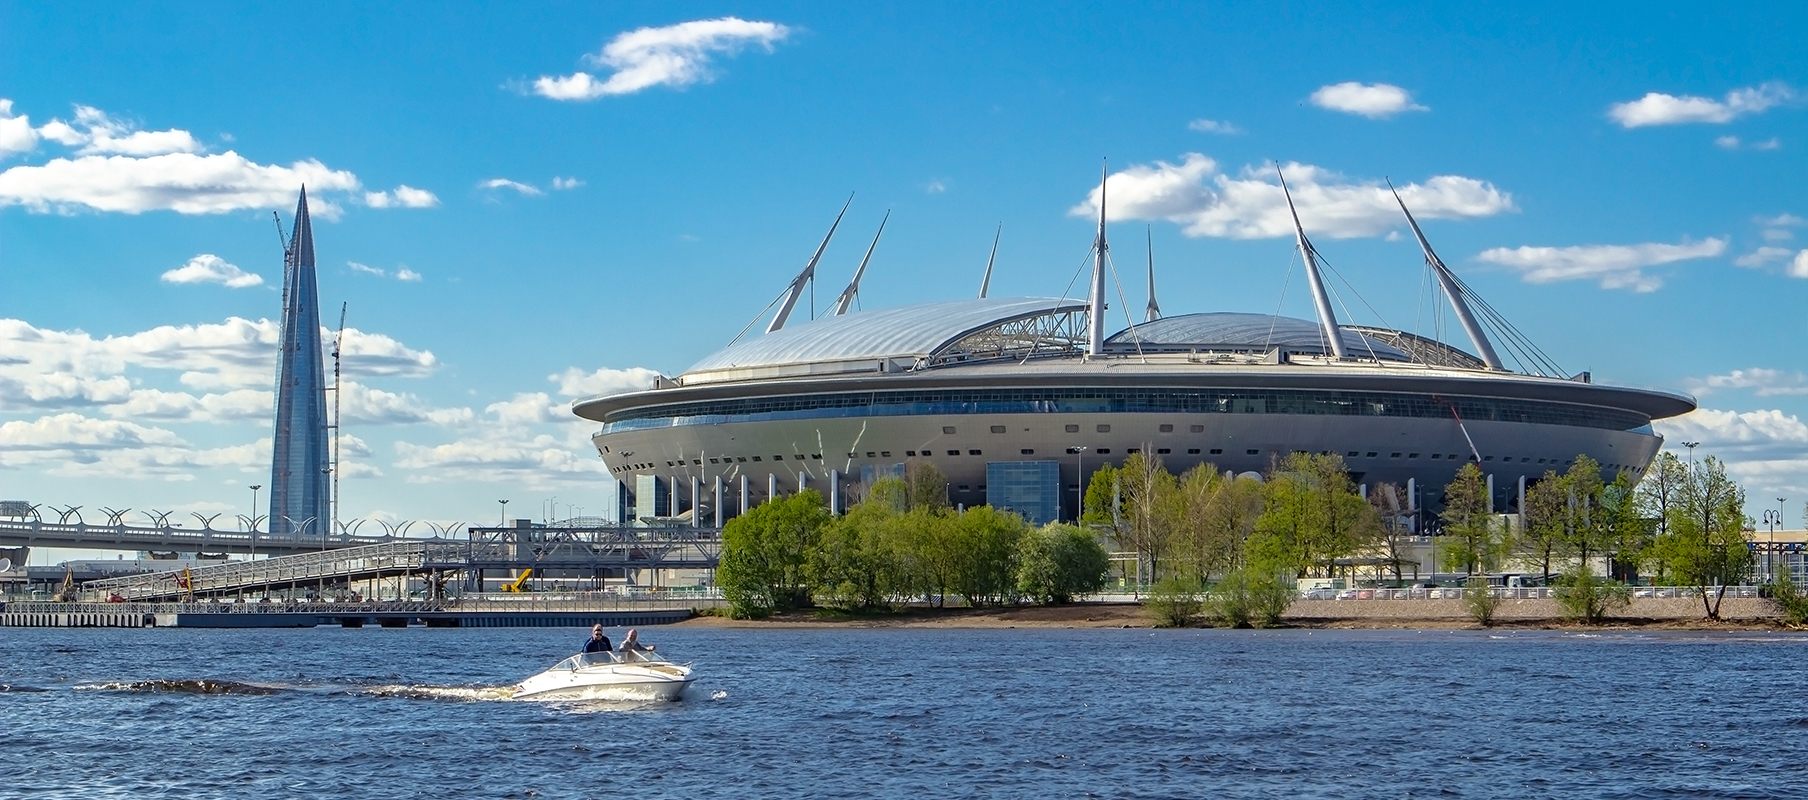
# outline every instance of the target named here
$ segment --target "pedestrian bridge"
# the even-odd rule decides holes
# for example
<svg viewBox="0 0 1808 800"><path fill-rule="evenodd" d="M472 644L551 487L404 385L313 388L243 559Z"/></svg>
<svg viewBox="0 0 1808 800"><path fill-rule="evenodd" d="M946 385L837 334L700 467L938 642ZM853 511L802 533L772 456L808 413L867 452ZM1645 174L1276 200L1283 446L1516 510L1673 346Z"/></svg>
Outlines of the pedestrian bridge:
<svg viewBox="0 0 1808 800"><path fill-rule="evenodd" d="M170 524L167 515L157 518L158 525L141 526L125 524L119 515L112 515L107 524L90 524L80 519L52 522L33 517L0 519L0 546L51 547L62 548L209 553L281 555L363 545L393 540L390 536L371 537L346 534L292 536L256 531L213 530L210 519L195 528Z"/></svg>

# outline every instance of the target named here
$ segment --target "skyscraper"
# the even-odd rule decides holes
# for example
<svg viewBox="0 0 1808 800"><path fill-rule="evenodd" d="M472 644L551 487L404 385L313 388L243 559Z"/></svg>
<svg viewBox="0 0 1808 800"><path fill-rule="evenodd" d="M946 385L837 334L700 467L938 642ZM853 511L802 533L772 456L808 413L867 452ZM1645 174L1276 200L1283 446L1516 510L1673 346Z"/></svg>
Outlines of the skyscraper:
<svg viewBox="0 0 1808 800"><path fill-rule="evenodd" d="M307 200L303 187L296 212L292 236L285 255L282 323L274 427L269 522L272 535L323 535L331 532L330 484L323 356L314 252Z"/></svg>

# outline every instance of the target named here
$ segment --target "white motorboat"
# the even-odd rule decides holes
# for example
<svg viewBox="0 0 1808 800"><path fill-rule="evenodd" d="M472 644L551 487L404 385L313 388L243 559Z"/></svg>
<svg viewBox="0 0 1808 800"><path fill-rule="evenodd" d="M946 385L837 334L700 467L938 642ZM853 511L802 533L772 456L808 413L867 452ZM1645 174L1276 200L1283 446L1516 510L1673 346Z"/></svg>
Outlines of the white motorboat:
<svg viewBox="0 0 1808 800"><path fill-rule="evenodd" d="M513 699L548 700L676 700L694 679L692 669L687 665L674 664L649 651L622 653L604 651L576 654L561 661L549 669L520 682Z"/></svg>

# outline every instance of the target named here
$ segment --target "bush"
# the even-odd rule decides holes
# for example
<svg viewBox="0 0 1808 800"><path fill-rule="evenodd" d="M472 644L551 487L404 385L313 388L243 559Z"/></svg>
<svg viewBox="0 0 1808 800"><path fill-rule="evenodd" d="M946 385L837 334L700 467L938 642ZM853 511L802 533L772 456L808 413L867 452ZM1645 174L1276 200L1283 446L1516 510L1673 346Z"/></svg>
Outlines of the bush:
<svg viewBox="0 0 1808 800"><path fill-rule="evenodd" d="M1476 622L1484 627L1491 626L1497 609L1501 601L1495 594L1485 578L1471 577L1464 588L1463 597L1468 614Z"/></svg>
<svg viewBox="0 0 1808 800"><path fill-rule="evenodd" d="M1108 554L1092 534L1075 526L1063 524L1051 524L1021 537L1018 547L1017 587L1020 593L1040 603L1069 603L1077 596L1097 592L1103 588L1109 565Z"/></svg>
<svg viewBox="0 0 1808 800"><path fill-rule="evenodd" d="M1295 597L1294 588L1272 574L1244 568L1227 574L1214 586L1205 604L1209 614L1218 625L1234 628L1257 627L1271 627L1279 624L1285 610Z"/></svg>
<svg viewBox="0 0 1808 800"><path fill-rule="evenodd" d="M1189 627L1204 609L1204 602L1199 585L1195 582L1178 578L1169 578L1156 583L1148 599L1144 604L1144 609L1156 627Z"/></svg>
<svg viewBox="0 0 1808 800"><path fill-rule="evenodd" d="M1630 604L1630 588L1624 583L1594 575L1585 565L1562 577L1555 591L1556 598L1563 610L1565 618L1587 624L1599 624L1612 611L1624 608Z"/></svg>
<svg viewBox="0 0 1808 800"><path fill-rule="evenodd" d="M1793 627L1801 627L1808 623L1808 593L1794 583L1786 568L1770 583L1765 586L1765 593L1772 604L1784 617L1785 623Z"/></svg>

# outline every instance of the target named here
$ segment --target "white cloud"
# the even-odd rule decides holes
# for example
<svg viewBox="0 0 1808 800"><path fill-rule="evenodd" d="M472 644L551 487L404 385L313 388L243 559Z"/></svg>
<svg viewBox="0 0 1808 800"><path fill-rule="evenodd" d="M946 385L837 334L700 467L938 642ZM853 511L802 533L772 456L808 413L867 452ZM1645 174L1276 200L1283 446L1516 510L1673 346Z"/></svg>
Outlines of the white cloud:
<svg viewBox="0 0 1808 800"><path fill-rule="evenodd" d="M1427 107L1414 103L1409 92L1400 87L1383 83L1367 84L1351 81L1321 87L1308 98L1313 104L1325 109L1364 116L1373 119L1379 119L1410 111L1428 111Z"/></svg>
<svg viewBox="0 0 1808 800"><path fill-rule="evenodd" d="M435 408L411 393L396 393L370 387L347 378L341 409L348 423L372 425L432 424L444 426L456 426L468 423L474 419L474 413L468 408Z"/></svg>
<svg viewBox="0 0 1808 800"><path fill-rule="evenodd" d="M1609 116L1625 128L1696 123L1723 124L1741 116L1759 113L1795 98L1795 92L1785 84L1773 82L1758 86L1731 91L1721 100L1689 95L1678 96L1652 91L1636 101L1615 104L1609 108Z"/></svg>
<svg viewBox="0 0 1808 800"><path fill-rule="evenodd" d="M347 266L354 271L372 275L382 278L390 277L389 273L384 269L353 261L347 261ZM421 274L404 266L397 268L393 276L395 280L406 282L419 282L424 278Z"/></svg>
<svg viewBox="0 0 1808 800"><path fill-rule="evenodd" d="M173 432L159 428L148 427L125 421L92 419L75 413L62 413L30 421L16 420L0 423L0 450L87 450L158 446L179 446L187 444Z"/></svg>
<svg viewBox="0 0 1808 800"><path fill-rule="evenodd" d="M554 190L571 190L585 185L585 182L574 177L560 177L556 176L552 179L551 186Z"/></svg>
<svg viewBox="0 0 1808 800"><path fill-rule="evenodd" d="M1680 446L1683 441L1699 442L1696 458L1713 455L1724 460L1730 473L1745 486L1754 506L1770 507L1768 498L1779 496L1800 497L1808 493L1808 426L1798 416L1775 409L1741 412L1703 408L1680 417L1654 422L1654 427L1665 436L1668 448L1687 458Z"/></svg>
<svg viewBox="0 0 1808 800"><path fill-rule="evenodd" d="M159 278L164 282L180 284L205 283L218 283L230 288L248 288L264 284L261 275L246 272L239 267L211 254L199 254L188 261L185 265L164 272Z"/></svg>
<svg viewBox="0 0 1808 800"><path fill-rule="evenodd" d="M124 402L107 405L103 410L109 416L122 419L182 422L226 423L268 419L274 411L274 392L264 390L244 389L198 395L154 389L133 389Z"/></svg>
<svg viewBox="0 0 1808 800"><path fill-rule="evenodd" d="M280 209L293 205L298 188L304 185L315 191L356 191L360 182L351 172L330 169L317 160L298 161L288 167L256 164L231 151L219 154L170 153L141 158L117 155L53 159L41 165L21 165L0 172L0 207L18 205L39 213L80 208L134 214L157 210L171 210L184 214L224 213L244 209ZM337 208L327 201L311 207L320 216L330 218Z"/></svg>
<svg viewBox="0 0 1808 800"><path fill-rule="evenodd" d="M149 156L173 153L198 153L204 148L188 131L176 129L157 131L140 131L135 124L115 119L97 108L77 105L74 124L55 119L39 130L41 134L66 146L79 146L78 155L113 154L132 156Z"/></svg>
<svg viewBox="0 0 1808 800"><path fill-rule="evenodd" d="M436 206L440 201L432 192L400 184L394 191L386 192L379 191L364 193L364 203L373 208L389 208L393 207L412 208L424 208Z"/></svg>
<svg viewBox="0 0 1808 800"><path fill-rule="evenodd" d="M577 368L569 368L562 373L548 376L548 380L557 383L559 396L570 398L582 398L594 396L619 394L628 392L650 390L660 373L651 369L637 367L624 369L600 368L588 374Z"/></svg>
<svg viewBox="0 0 1808 800"><path fill-rule="evenodd" d="M1753 219L1758 225L1766 227L1800 227L1808 224L1808 220L1788 213L1782 213L1773 217L1757 216Z"/></svg>
<svg viewBox="0 0 1808 800"><path fill-rule="evenodd" d="M946 183L940 180L931 180L925 187L925 192L929 194L938 194L945 193L947 189Z"/></svg>
<svg viewBox="0 0 1808 800"><path fill-rule="evenodd" d="M1808 395L1808 376L1800 371L1790 373L1768 368L1736 369L1725 374L1689 380L1690 391L1699 396L1705 396L1719 390L1755 390L1756 395L1762 397L1775 396Z"/></svg>
<svg viewBox="0 0 1808 800"><path fill-rule="evenodd" d="M270 438L264 438L249 444L216 448L198 448L167 429L141 425L130 421L96 419L73 413L62 413L31 420L11 420L0 424L0 469L28 469L58 477L80 479L109 478L193 481L198 470L226 467L253 474L269 469Z"/></svg>
<svg viewBox="0 0 1808 800"><path fill-rule="evenodd" d="M1727 135L1715 138L1715 144L1723 149L1736 150L1740 148L1741 142L1738 136Z"/></svg>
<svg viewBox="0 0 1808 800"><path fill-rule="evenodd" d="M1792 249L1770 246L1761 246L1752 252L1734 259L1734 264L1743 267L1759 267L1770 262L1789 258L1796 253Z"/></svg>
<svg viewBox="0 0 1808 800"><path fill-rule="evenodd" d="M504 178L495 178L478 183L479 188L495 190L500 189L511 189L523 195L532 196L538 196L543 194L542 190L534 186Z"/></svg>
<svg viewBox="0 0 1808 800"><path fill-rule="evenodd" d="M40 133L31 125L29 116L23 115L15 116L13 112L13 100L0 97L0 157L32 150L38 143Z"/></svg>
<svg viewBox="0 0 1808 800"><path fill-rule="evenodd" d="M1292 237L1295 229L1282 190L1271 169L1246 166L1235 178L1220 171L1216 161L1197 153L1186 153L1180 165L1159 161L1151 165L1136 165L1107 177L1111 220L1166 220L1182 226L1187 236L1241 239ZM1284 168L1299 215L1309 234L1346 238L1382 235L1405 222L1387 185L1371 180L1355 180L1319 167L1289 162ZM1485 217L1516 210L1511 197L1486 181L1445 174L1399 187L1400 195L1419 219L1461 219ZM1097 217L1100 188L1094 187L1085 201L1069 210L1071 215Z"/></svg>
<svg viewBox="0 0 1808 800"><path fill-rule="evenodd" d="M1227 121L1220 121L1201 118L1190 121L1187 126L1189 130L1200 132L1215 133L1231 135L1244 133L1241 128Z"/></svg>
<svg viewBox="0 0 1808 800"><path fill-rule="evenodd" d="M419 282L424 278L421 274L406 267L399 267L395 276L397 280L405 282Z"/></svg>
<svg viewBox="0 0 1808 800"><path fill-rule="evenodd" d="M1787 270L1787 274L1792 277L1799 278L1808 279L1808 248L1797 253Z"/></svg>
<svg viewBox="0 0 1808 800"><path fill-rule="evenodd" d="M781 24L728 17L693 21L665 27L646 27L617 35L600 53L586 58L590 63L615 70L603 81L584 71L561 77L543 76L533 83L534 93L554 100L588 100L606 96L629 94L657 86L682 87L712 79L709 67L713 54L735 55L748 46L761 46L769 52L793 31Z"/></svg>
<svg viewBox="0 0 1808 800"><path fill-rule="evenodd" d="M1731 135L1723 135L1715 139L1715 144L1723 149L1732 150L1746 149L1764 151L1773 151L1781 148L1780 138L1774 137L1767 140L1747 143L1742 141L1739 137Z"/></svg>
<svg viewBox="0 0 1808 800"><path fill-rule="evenodd" d="M1525 282L1546 283L1570 280L1599 280L1601 288L1614 289L1628 288L1640 293L1655 291L1662 286L1662 278L1644 273L1645 268L1685 260L1718 256L1725 252L1728 239L1710 238L1702 241L1677 244L1650 243L1631 245L1593 245L1562 247L1542 247L1494 248L1477 255L1477 260L1508 267L1520 272Z"/></svg>

